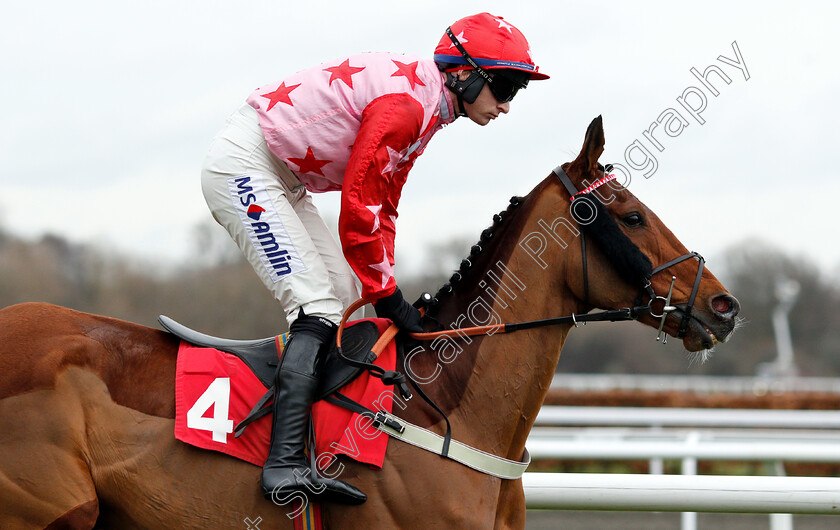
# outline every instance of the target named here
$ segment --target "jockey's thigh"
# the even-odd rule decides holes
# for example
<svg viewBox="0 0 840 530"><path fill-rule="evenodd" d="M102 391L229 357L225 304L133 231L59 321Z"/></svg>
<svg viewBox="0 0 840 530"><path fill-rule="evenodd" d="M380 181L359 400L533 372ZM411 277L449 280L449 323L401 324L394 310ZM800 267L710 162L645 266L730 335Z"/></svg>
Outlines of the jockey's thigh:
<svg viewBox="0 0 840 530"><path fill-rule="evenodd" d="M342 250L325 223L312 199L312 195L305 191L293 206L299 218L307 228L310 236L327 268L330 282L344 310L361 297L357 279L344 256ZM363 318L363 308L354 312L350 320Z"/></svg>
<svg viewBox="0 0 840 530"><path fill-rule="evenodd" d="M318 316L338 323L347 300L357 298L355 281L339 247L330 233L307 192L287 166L269 151L260 129L256 112L247 104L232 114L212 143L202 169L202 189L213 216L229 233L263 282L284 308L289 325L295 320L301 307L307 315Z"/></svg>

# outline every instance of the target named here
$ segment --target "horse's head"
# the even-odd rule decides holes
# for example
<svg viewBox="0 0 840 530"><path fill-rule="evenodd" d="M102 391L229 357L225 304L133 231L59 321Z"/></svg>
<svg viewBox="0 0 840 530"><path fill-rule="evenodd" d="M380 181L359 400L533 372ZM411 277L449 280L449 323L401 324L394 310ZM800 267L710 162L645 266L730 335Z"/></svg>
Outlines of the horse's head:
<svg viewBox="0 0 840 530"><path fill-rule="evenodd" d="M570 245L567 251L580 253L580 267L567 267L565 282L585 306L614 309L649 303L652 293L663 298L669 291L675 276L670 304L676 307L665 320L664 331L670 335L681 338L686 349L696 351L709 349L717 342L727 340L734 330L739 303L704 265L701 256L689 252L657 216L628 190L611 182L596 189L600 202L593 194L577 196L571 203L561 177L556 182L570 215L578 221L585 245ZM589 125L579 157L561 167L577 190L582 190L605 176L605 169L598 160L604 149L604 134L600 115ZM651 306L653 314L646 314L639 319L652 327L659 327L662 319L652 316L663 312L664 301L657 298ZM686 258L669 266L671 261L682 257ZM645 288L648 279L651 286Z"/></svg>

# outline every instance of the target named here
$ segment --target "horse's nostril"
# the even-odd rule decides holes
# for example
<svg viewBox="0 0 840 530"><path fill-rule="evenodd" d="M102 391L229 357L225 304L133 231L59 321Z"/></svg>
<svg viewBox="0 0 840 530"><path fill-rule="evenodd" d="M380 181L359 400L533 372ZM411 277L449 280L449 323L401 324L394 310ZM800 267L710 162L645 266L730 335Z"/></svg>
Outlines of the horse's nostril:
<svg viewBox="0 0 840 530"><path fill-rule="evenodd" d="M739 312L739 303L735 298L727 294L716 296L712 301L712 307L714 311L720 315L725 316L733 317Z"/></svg>
<svg viewBox="0 0 840 530"><path fill-rule="evenodd" d="M727 313L731 309L731 305L729 301L721 297L714 299L712 305L716 312L721 313Z"/></svg>

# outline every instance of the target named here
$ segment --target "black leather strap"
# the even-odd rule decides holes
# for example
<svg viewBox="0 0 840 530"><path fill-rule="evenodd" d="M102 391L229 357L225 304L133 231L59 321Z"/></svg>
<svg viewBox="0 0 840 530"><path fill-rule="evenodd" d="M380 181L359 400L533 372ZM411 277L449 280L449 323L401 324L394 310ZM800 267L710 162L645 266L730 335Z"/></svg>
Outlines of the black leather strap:
<svg viewBox="0 0 840 530"><path fill-rule="evenodd" d="M325 398L325 401L329 402L334 405L341 407L371 419L375 423L382 423L399 432L404 430L403 426L395 420L389 419L380 411L371 410L350 398L339 392L335 392L334 394Z"/></svg>
<svg viewBox="0 0 840 530"><path fill-rule="evenodd" d="M559 179L566 189L570 196L574 196L579 191L571 180L565 172L560 166L558 166L552 171Z"/></svg>
<svg viewBox="0 0 840 530"><path fill-rule="evenodd" d="M691 252L669 261L664 264L657 267L652 271L652 275L667 269L688 259L695 258L698 260L698 269L686 307L683 314L677 336L679 338L683 338L687 332L689 323L692 316L692 312L697 293L698 294L704 268L705 262L704 258L697 252Z"/></svg>
<svg viewBox="0 0 840 530"><path fill-rule="evenodd" d="M589 285L588 278L587 257L586 240L584 232L580 230L579 237L581 244L583 278L584 300L584 307L589 308ZM571 197L575 196L579 191L572 181L561 167L557 165L553 172L564 186Z"/></svg>
<svg viewBox="0 0 840 530"><path fill-rule="evenodd" d="M696 252L692 252L671 260L657 267L652 270L652 275L662 271L671 267L681 262L694 257L700 257Z"/></svg>
<svg viewBox="0 0 840 530"><path fill-rule="evenodd" d="M470 66L480 75L485 79L489 81L491 80L491 76L471 57L467 51L459 41L452 31L451 27L447 27L446 32L447 35L453 43L456 48L461 54Z"/></svg>
<svg viewBox="0 0 840 530"><path fill-rule="evenodd" d="M584 306L587 311L589 307L589 285L588 278L587 257L586 240L585 235L581 230L580 236L582 259L583 278L584 298Z"/></svg>
<svg viewBox="0 0 840 530"><path fill-rule="evenodd" d="M698 270L685 312L684 313L678 333L678 338L684 337L687 332L689 322L697 293L698 293L705 262L704 258L695 252L694 255L699 259Z"/></svg>
<svg viewBox="0 0 840 530"><path fill-rule="evenodd" d="M234 427L234 434L236 438L240 437L244 432L247 426L258 419L272 412L272 407L270 406L273 400L275 389L273 385L254 406L247 416Z"/></svg>

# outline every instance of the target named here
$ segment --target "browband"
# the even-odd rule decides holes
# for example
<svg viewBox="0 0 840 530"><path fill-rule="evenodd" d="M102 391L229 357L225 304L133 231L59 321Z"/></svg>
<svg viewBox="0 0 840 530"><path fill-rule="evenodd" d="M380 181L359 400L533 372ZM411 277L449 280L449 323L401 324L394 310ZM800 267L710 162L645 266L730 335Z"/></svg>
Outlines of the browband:
<svg viewBox="0 0 840 530"><path fill-rule="evenodd" d="M590 185L581 191L577 189L563 169L558 165L552 172L557 176L570 195L570 201L574 201L575 197L582 194L589 193L606 183L616 179L616 174L609 174Z"/></svg>

